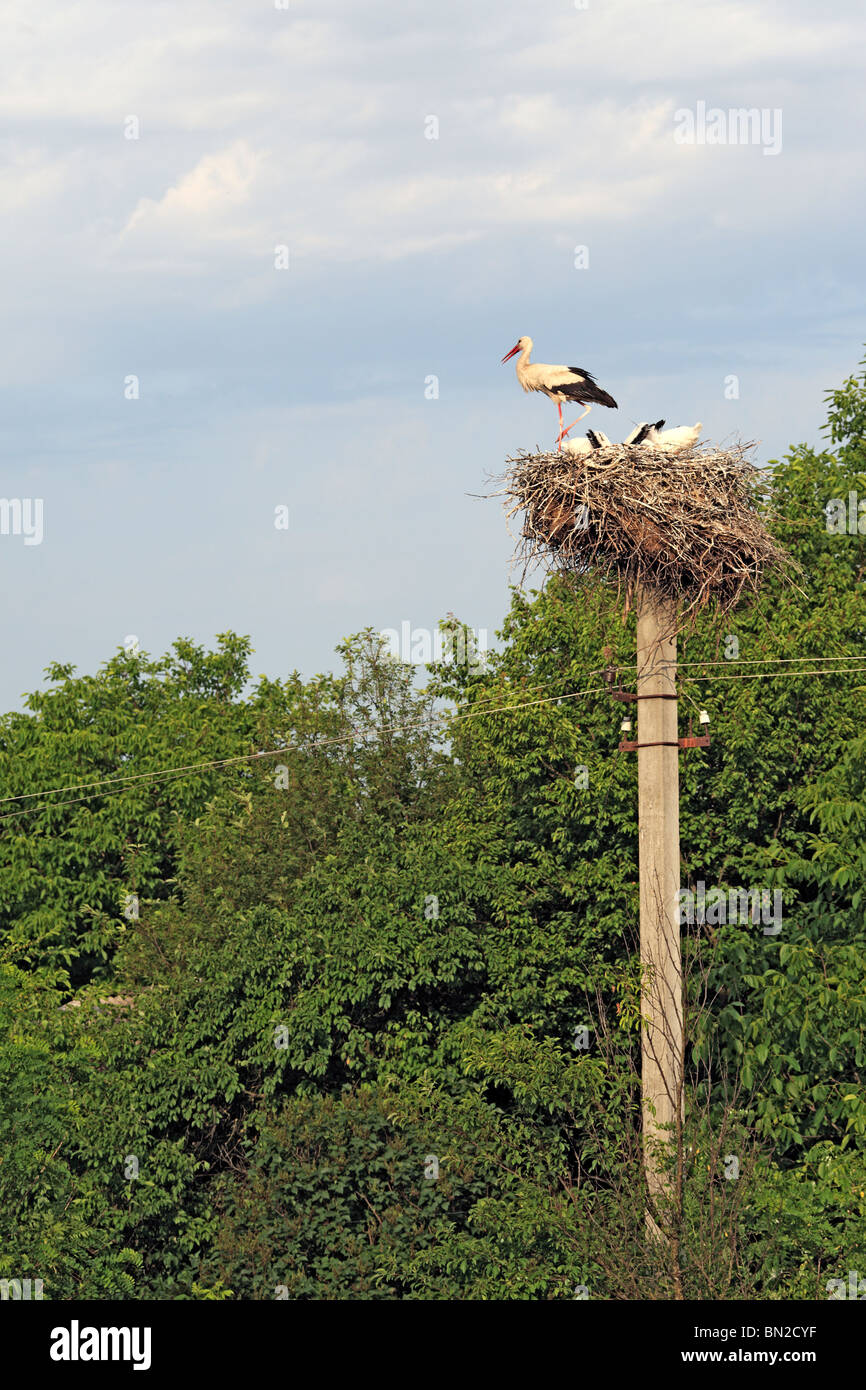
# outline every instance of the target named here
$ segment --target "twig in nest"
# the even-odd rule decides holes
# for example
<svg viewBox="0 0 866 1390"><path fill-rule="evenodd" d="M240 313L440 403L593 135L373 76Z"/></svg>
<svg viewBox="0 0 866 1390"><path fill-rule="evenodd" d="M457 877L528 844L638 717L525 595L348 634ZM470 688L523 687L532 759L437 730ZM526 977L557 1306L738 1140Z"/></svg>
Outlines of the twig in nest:
<svg viewBox="0 0 866 1390"><path fill-rule="evenodd" d="M734 607L745 592L757 592L766 573L792 571L799 568L768 531L770 487L746 455L752 446L744 443L731 448L697 447L674 456L645 443L640 446L611 445L587 454L522 452L513 457L495 495L503 497L508 518L521 511L524 522L516 556L525 571L539 558L552 568L583 572L592 567L616 578L630 600L637 587L650 588L667 597L684 600L684 612L694 614L713 602L722 613Z"/></svg>

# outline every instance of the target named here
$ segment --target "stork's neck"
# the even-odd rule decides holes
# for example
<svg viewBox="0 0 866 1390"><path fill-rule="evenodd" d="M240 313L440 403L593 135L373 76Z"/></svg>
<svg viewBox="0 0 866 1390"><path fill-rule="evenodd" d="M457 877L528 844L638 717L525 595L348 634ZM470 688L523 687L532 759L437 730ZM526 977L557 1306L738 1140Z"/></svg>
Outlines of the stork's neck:
<svg viewBox="0 0 866 1390"><path fill-rule="evenodd" d="M530 363L530 356L532 349L531 344L523 349L516 361L516 372L518 379L525 390L525 375Z"/></svg>

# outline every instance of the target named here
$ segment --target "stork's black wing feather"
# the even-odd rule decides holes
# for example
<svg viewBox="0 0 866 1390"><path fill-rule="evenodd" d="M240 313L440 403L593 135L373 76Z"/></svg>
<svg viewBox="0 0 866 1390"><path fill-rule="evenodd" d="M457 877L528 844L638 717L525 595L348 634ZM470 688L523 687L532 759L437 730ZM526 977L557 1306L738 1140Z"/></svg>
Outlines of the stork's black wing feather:
<svg viewBox="0 0 866 1390"><path fill-rule="evenodd" d="M617 403L611 395L598 385L593 374L585 369L571 366L568 370L584 379L580 382L559 384L554 388L563 396L584 404L589 403L601 404L609 408L617 408Z"/></svg>

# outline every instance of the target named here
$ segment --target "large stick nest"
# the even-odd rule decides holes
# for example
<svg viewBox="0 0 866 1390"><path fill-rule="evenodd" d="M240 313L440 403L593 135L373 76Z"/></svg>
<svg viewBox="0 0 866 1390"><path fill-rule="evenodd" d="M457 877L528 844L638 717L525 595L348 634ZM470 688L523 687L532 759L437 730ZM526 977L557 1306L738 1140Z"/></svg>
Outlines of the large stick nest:
<svg viewBox="0 0 866 1390"><path fill-rule="evenodd" d="M796 567L765 525L770 518L770 486L746 456L752 445L739 444L732 448L695 447L673 455L647 444L637 446L613 444L586 454L521 452L507 460L509 466L495 495L504 497L508 518L522 511L524 524L515 559L522 560L524 572L539 559L549 568L583 571L593 568L617 578L626 591L628 607L636 587L649 588L666 597L685 600L686 610L697 611L712 601L723 612L733 607L745 592L758 592L764 574Z"/></svg>

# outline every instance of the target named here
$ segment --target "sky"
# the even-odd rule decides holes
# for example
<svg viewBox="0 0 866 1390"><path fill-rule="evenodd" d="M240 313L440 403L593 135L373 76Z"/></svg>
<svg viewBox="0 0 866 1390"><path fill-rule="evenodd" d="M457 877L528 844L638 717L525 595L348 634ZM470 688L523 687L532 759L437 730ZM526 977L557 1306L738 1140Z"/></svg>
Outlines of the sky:
<svg viewBox="0 0 866 1390"><path fill-rule="evenodd" d="M132 6L97 0L56 7L7 0L0 32L0 213L3 225L0 397L1 497L42 508L39 530L10 521L0 540L3 627L0 710L16 710L55 660L89 673L129 641L158 656L180 635L209 646L227 628L252 637L254 675L333 670L335 644L363 627L432 632L449 611L493 641L508 607L513 545L499 501L483 498L511 452L554 444L556 405L523 393L503 355L524 333L534 338L536 360L587 367L620 404L617 412L596 407L587 422L621 439L637 420L702 421L706 438L755 440L758 464L801 442L820 444L824 393L856 371L866 337L863 266L866 19L859 0L832 4L681 0L367 0L155 0ZM743 107L760 113L753 127L728 114Z"/></svg>

